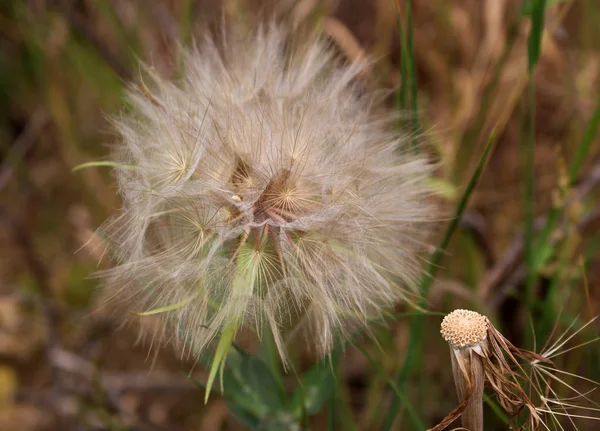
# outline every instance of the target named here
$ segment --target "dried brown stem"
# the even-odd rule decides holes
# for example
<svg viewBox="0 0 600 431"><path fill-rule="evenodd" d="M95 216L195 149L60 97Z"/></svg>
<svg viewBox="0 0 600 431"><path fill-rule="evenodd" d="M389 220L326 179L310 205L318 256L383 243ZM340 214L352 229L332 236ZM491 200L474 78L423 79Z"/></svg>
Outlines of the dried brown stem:
<svg viewBox="0 0 600 431"><path fill-rule="evenodd" d="M483 396L485 375L482 361L480 356L471 349L463 349L458 353L465 362L461 365L455 353L451 354L453 374L457 393L460 399L469 399L461 416L462 427L470 431L483 431ZM464 371L468 371L466 375Z"/></svg>
<svg viewBox="0 0 600 431"><path fill-rule="evenodd" d="M427 431L441 431L447 428L453 422L460 417L464 428L470 431L483 431L483 411L482 407L484 383L483 367L480 360L468 361L472 363L479 362L479 365L475 365L476 370L468 379L465 375L459 364L452 347L451 348L452 366L457 393L461 401L442 421Z"/></svg>

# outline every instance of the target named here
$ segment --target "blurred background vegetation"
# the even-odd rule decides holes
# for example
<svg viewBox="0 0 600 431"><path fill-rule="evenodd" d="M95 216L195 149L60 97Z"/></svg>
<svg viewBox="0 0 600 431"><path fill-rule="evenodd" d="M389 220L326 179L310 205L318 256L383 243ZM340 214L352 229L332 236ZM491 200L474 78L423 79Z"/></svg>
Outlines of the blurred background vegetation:
<svg viewBox="0 0 600 431"><path fill-rule="evenodd" d="M432 243L436 247L493 130L496 138L487 164L447 250L441 256L437 276L428 293L428 309L445 312L464 306L485 312L514 344L532 349L541 347L555 326L577 328L597 314L600 296L599 221L600 141L595 134L600 118L600 5L597 0L546 1L544 29L538 28L540 55L528 43L532 2L516 0L271 0L1 0L0 5L0 430L200 430L245 429L230 415L224 401L214 396L205 407L202 393L185 375L190 370L200 381L206 377L202 368L175 356L168 347L148 354L152 339L139 342L137 325L124 325L125 318L100 307L98 283L88 276L108 264L93 231L120 206L109 168L97 167L71 172L80 163L107 159L115 138L108 118L120 111L128 82L141 82L141 59L163 75L176 78L181 59L177 48L199 37L224 16L244 17L249 23L275 12L290 26L310 22L322 28L336 50L351 60L366 55L376 59L366 78L372 87L399 89L389 104L406 112L404 124L429 141L431 156L439 165L435 183L447 215ZM343 430L415 429L402 408L391 424L385 414L394 401L389 382L393 379L406 394L422 422L432 427L456 405L447 347L438 333L440 318L427 315L421 332L414 333L414 316L394 320L389 328L375 329L377 343L360 340L363 351L350 346L344 354L334 402L326 410L335 411ZM564 369L600 381L600 351L594 343L556 359ZM486 430L507 429L503 417L488 406ZM575 346L597 336L594 324L572 341ZM327 429L327 412L311 418L312 429ZM579 430L599 429L598 421L581 421ZM315 358L300 356L307 367ZM594 391L588 397L600 400Z"/></svg>

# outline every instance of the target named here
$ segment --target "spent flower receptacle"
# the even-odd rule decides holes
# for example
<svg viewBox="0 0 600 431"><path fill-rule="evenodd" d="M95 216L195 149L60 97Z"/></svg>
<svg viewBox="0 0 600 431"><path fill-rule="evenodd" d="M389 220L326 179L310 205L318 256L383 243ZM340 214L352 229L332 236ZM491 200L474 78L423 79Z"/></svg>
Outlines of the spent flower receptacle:
<svg viewBox="0 0 600 431"><path fill-rule="evenodd" d="M448 343L451 351L451 360L454 380L458 396L465 404L461 417L463 428L473 431L483 431L483 397L485 377L484 365L482 357L488 349L488 319L478 313L468 310L459 309L451 313L444 318L441 325L441 334Z"/></svg>
<svg viewBox="0 0 600 431"><path fill-rule="evenodd" d="M472 431L483 431L483 395L485 382L492 389L501 408L509 415L512 426L522 430L557 429L564 430L561 420L566 420L577 430L576 421L580 419L598 420L599 406L588 397L589 393L583 393L567 382L567 377L593 384L597 388L597 383L578 375L564 371L556 367L552 358L581 346L565 347L567 343L596 319L591 320L579 329L569 334L572 325L548 348L538 353L516 347L495 328L488 318L474 311L459 309L447 315L441 323L441 334L450 346L453 375L460 402L458 406L431 430L438 431L445 429L456 419L461 418L463 428ZM566 398L559 397L555 384L563 385L574 396ZM525 418L517 419L523 411ZM583 344L598 340L594 339Z"/></svg>

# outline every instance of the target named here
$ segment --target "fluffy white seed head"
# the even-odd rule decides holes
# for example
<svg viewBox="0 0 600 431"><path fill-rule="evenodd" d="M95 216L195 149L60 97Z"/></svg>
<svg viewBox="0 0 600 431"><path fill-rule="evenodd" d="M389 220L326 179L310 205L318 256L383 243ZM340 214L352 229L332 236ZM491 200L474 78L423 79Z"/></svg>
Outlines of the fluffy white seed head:
<svg viewBox="0 0 600 431"><path fill-rule="evenodd" d="M458 348L473 346L478 344L485 340L488 330L488 320L485 316L473 311L462 309L458 309L445 316L441 324L441 333L443 337L452 347Z"/></svg>
<svg viewBox="0 0 600 431"><path fill-rule="evenodd" d="M364 64L343 65L324 42L317 39L297 50L292 37L273 24L252 34L231 34L219 49L209 38L187 54L183 79L174 83L155 76L150 90L129 92L131 109L115 122L122 140L118 153L117 181L125 204L122 215L105 227L106 236L112 239L119 265L106 273L108 284L118 289L118 298L128 297L138 311L160 310L177 341L198 353L228 325L270 326L283 356L287 334L303 331L320 353L326 353L349 321L364 322L377 316L406 296L419 270L419 254L431 220L435 218L426 181L432 167L412 150L402 150L405 140L393 129L397 116L376 114L373 108L374 95L363 92L356 82Z"/></svg>

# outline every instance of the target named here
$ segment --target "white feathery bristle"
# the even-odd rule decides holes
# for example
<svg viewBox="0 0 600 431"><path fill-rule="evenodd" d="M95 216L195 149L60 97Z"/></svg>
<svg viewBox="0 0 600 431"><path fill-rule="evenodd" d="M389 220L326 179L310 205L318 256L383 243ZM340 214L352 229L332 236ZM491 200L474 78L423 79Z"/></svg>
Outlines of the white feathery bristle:
<svg viewBox="0 0 600 431"><path fill-rule="evenodd" d="M232 32L220 48L209 38L186 54L182 79L174 83L154 75L149 92L129 92L131 110L115 121L122 140L118 152L117 182L125 205L121 216L106 225L104 233L109 237L120 264L105 273L108 284L139 311L156 310L185 347L197 353L233 321L258 329L269 324L281 353L285 357L285 335L305 327L320 353L328 352L337 334L343 334L347 321L364 322L380 315L409 294L419 271L419 254L434 216L428 179L432 168L425 158L408 149L404 138L394 129L398 115L374 113L374 95L363 91L356 83L365 63L342 64L325 42L316 38L301 49L294 50L294 39L274 23L261 28L251 35Z"/></svg>

